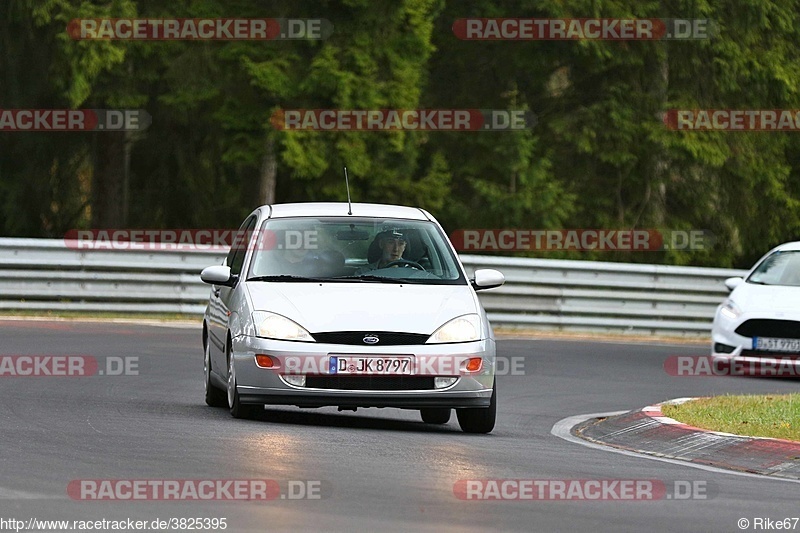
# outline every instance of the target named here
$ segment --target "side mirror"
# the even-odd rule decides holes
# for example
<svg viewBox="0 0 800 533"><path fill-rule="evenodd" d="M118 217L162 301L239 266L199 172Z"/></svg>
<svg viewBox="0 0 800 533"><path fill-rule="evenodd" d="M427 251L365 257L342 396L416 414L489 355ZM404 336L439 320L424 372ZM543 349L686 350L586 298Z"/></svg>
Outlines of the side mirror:
<svg viewBox="0 0 800 533"><path fill-rule="evenodd" d="M499 271L492 269L479 269L474 272L474 277L471 281L472 285L475 290L480 290L498 287L504 284L505 280L504 275Z"/></svg>
<svg viewBox="0 0 800 533"><path fill-rule="evenodd" d="M209 266L202 270L200 276L202 281L209 284L226 286L231 287L236 283L236 277L232 277L230 267L226 266Z"/></svg>
<svg viewBox="0 0 800 533"><path fill-rule="evenodd" d="M725 286L730 290L732 291L733 290L744 282L743 278L741 277L730 277L732 278L727 278L724 282Z"/></svg>

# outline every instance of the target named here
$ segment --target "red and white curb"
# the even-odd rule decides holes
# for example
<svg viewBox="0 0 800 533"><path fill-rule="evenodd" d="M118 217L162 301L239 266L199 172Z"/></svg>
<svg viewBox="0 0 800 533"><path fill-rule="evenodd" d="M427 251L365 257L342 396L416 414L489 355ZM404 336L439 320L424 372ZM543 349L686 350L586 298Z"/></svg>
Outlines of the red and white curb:
<svg viewBox="0 0 800 533"><path fill-rule="evenodd" d="M662 405L688 402L695 398L679 398L632 411L569 417L556 424L551 433L566 440L628 454L634 454L705 469L748 475L757 475L789 481L800 481L800 442L772 438L744 436L693 427L663 415Z"/></svg>

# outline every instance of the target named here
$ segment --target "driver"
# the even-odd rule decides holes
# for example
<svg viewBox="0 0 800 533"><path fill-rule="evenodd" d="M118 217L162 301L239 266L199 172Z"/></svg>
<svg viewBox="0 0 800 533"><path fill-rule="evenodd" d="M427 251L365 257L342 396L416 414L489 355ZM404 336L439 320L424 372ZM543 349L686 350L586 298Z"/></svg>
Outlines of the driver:
<svg viewBox="0 0 800 533"><path fill-rule="evenodd" d="M406 249L407 241L403 233L397 230L383 231L378 236L378 245L381 251L381 256L376 262L368 264L365 270L374 270L382 268L393 262L403 260L402 256Z"/></svg>

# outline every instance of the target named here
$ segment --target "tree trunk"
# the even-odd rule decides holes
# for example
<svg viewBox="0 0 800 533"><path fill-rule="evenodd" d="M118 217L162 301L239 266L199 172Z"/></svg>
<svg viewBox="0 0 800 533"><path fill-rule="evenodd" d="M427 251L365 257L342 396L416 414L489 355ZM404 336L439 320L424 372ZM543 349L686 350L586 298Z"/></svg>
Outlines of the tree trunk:
<svg viewBox="0 0 800 533"><path fill-rule="evenodd" d="M667 188L670 170L664 147L659 145L656 149L652 169L653 174L652 200L648 198L651 208L650 225L661 226L665 223L666 215ZM668 48L667 46L658 66L658 71L656 77L656 86L655 95L661 109L666 108L669 84L669 75ZM661 113L656 117L661 121ZM648 187L648 196L651 191Z"/></svg>
<svg viewBox="0 0 800 533"><path fill-rule="evenodd" d="M109 229L120 228L125 224L124 215L126 211L124 186L125 178L125 132L97 132L96 137L96 152L94 174L92 181L92 202L91 209L92 227L100 229Z"/></svg>
<svg viewBox="0 0 800 533"><path fill-rule="evenodd" d="M277 162L274 147L274 142L272 138L268 138L265 144L265 150L262 161L259 183L259 191L258 198L261 205L270 204L275 203Z"/></svg>

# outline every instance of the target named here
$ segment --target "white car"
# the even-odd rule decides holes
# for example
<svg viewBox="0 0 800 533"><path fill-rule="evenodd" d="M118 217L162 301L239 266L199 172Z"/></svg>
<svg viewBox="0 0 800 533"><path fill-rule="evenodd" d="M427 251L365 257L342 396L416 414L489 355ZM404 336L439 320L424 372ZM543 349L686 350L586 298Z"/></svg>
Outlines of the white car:
<svg viewBox="0 0 800 533"><path fill-rule="evenodd" d="M471 280L441 226L428 212L417 208L374 204L306 203L262 206L249 215L240 228L241 243L235 244L223 265L204 268L200 278L213 286L203 323L206 401L211 406L228 406L235 417L249 417L269 403L305 407L339 406L339 410L363 407L393 407L420 410L423 422L440 424L448 422L453 408L463 431L488 434L494 427L496 414L495 349L494 334L475 291L503 285L503 274L491 269L476 270Z"/></svg>
<svg viewBox="0 0 800 533"><path fill-rule="evenodd" d="M742 360L755 362L764 359L776 359L787 356L800 354L800 242L791 242L776 247L759 260L745 278L737 277L726 279L725 284L732 291L729 297L717 308L712 330L712 356L718 358Z"/></svg>

